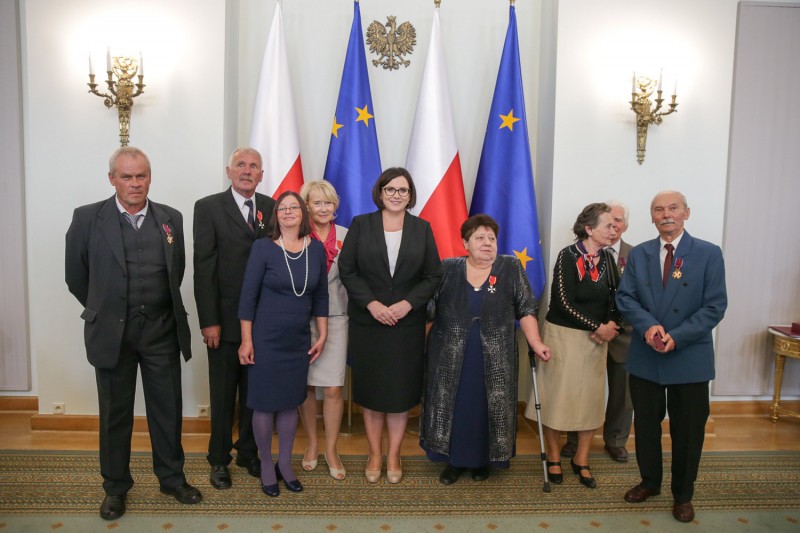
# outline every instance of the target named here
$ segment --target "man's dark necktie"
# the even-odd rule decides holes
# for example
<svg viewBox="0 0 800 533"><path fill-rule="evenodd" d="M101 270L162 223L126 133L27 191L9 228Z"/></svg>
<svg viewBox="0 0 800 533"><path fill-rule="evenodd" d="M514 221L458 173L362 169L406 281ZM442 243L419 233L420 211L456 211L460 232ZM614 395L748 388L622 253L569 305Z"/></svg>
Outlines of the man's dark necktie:
<svg viewBox="0 0 800 533"><path fill-rule="evenodd" d="M674 246L668 243L664 246L667 252L664 262L663 271L663 286L666 287L668 278L671 268L673 261L673 254Z"/></svg>
<svg viewBox="0 0 800 533"><path fill-rule="evenodd" d="M248 208L247 223L251 231L254 231L255 227L253 211L253 203L251 199L246 199L244 205Z"/></svg>
<svg viewBox="0 0 800 533"><path fill-rule="evenodd" d="M139 227L139 220L145 215L139 214L134 215L124 212L123 214L128 222L129 222L134 229L138 231Z"/></svg>

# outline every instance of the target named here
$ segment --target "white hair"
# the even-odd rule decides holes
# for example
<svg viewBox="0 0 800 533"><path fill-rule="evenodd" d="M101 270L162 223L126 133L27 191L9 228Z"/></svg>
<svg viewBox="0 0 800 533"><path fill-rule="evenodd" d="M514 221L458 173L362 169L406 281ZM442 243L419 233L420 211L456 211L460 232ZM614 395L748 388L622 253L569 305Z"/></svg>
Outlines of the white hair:
<svg viewBox="0 0 800 533"><path fill-rule="evenodd" d="M624 203L617 200L612 199L605 202L610 208L618 207L623 210L623 217L625 225L627 226L629 222L629 210L628 206Z"/></svg>

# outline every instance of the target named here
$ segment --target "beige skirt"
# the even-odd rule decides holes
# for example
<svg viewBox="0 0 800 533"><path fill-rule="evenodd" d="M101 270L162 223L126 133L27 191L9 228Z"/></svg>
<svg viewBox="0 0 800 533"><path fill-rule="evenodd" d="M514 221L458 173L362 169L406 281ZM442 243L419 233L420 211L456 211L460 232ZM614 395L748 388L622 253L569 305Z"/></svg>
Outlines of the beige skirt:
<svg viewBox="0 0 800 533"><path fill-rule="evenodd" d="M328 334L322 355L309 367L307 385L312 386L319 386L328 387L343 386L345 381L347 349L348 315L343 315L328 317ZM316 320L312 317L311 322L312 344L320 337L316 325Z"/></svg>
<svg viewBox="0 0 800 533"><path fill-rule="evenodd" d="M605 394L607 343L598 344L590 338L591 332L560 326L545 321L543 332L543 341L551 350L551 359L547 362L537 362L537 382L541 407L542 422L545 426L562 431L595 430L603 424L605 413ZM525 413L528 418L536 420L536 414L534 397L532 390Z"/></svg>

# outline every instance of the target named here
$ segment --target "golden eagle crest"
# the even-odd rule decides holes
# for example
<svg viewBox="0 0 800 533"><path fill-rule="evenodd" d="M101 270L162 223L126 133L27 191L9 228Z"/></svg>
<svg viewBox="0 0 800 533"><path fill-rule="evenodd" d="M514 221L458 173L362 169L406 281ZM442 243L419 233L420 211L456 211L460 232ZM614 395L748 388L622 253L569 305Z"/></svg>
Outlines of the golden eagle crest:
<svg viewBox="0 0 800 533"><path fill-rule="evenodd" d="M385 70L397 70L401 64L407 68L411 62L399 56L412 54L416 41L416 30L409 21L403 22L397 29L395 16L388 16L387 24L382 24L376 20L371 23L368 28L366 41L370 48L370 52L379 55L379 59L372 60L374 66L382 65Z"/></svg>

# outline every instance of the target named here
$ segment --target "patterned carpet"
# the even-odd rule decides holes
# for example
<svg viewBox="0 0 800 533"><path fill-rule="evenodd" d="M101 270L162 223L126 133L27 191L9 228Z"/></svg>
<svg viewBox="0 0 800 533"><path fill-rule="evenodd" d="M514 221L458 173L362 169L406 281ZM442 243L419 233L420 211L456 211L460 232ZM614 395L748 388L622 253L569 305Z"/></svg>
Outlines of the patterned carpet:
<svg viewBox="0 0 800 533"><path fill-rule="evenodd" d="M625 503L621 495L639 480L635 463L619 464L604 456L592 456L591 465L599 486L595 491L584 488L573 474L565 475L564 485L552 485L552 493L543 493L541 461L528 455L514 459L510 470L494 472L487 482L473 482L467 475L450 487L437 482L441 467L422 457L404 458L404 480L398 485L387 484L385 474L378 485L369 485L363 477L364 457L350 456L342 458L349 475L343 482L329 478L324 460L314 472L299 474L306 490L296 495L283 490L279 498L268 498L260 492L259 482L239 468L232 467L234 485L231 490L214 491L208 483L209 468L203 455L187 456L186 467L187 479L203 491L204 499L200 505L185 506L159 493L149 454L135 454L131 462L136 485L128 494L128 516L162 520L166 517L180 518L216 517L253 518L282 516L320 522L320 530L335 531L336 525L322 526L336 517L363 518L390 517L413 520L431 518L430 531L458 531L436 521L442 517L469 521L481 531L495 531L499 523L483 517L526 519L533 529L546 529L550 526L540 518L600 517L583 523L602 525L603 515L626 515L647 527L650 514L670 517L671 502L668 477L662 495L637 506ZM749 522L743 511L775 517L788 530L800 530L800 453L782 452L774 453L704 453L694 501L699 518L713 516L712 511L732 512L741 527ZM5 452L0 452L0 531L14 531L8 518L57 513L61 516L85 515L99 525L98 508L103 496L96 453L44 452ZM399 531L404 529L380 524L380 519L372 531ZM411 530L429 530L420 526Z"/></svg>

